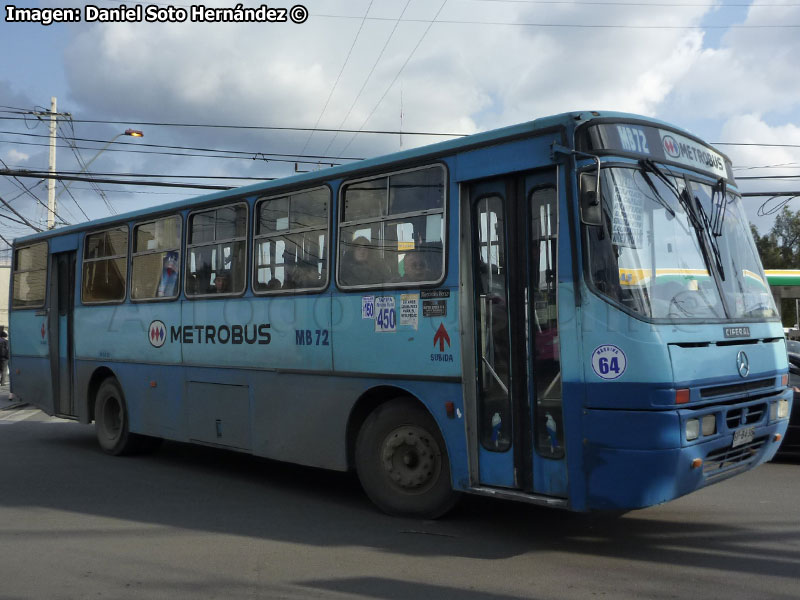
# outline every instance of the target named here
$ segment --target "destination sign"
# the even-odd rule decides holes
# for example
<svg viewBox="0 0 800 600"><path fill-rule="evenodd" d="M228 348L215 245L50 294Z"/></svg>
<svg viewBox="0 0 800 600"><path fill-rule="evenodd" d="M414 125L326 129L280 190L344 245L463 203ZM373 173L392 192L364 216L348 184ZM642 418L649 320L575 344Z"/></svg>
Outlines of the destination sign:
<svg viewBox="0 0 800 600"><path fill-rule="evenodd" d="M590 127L588 134L592 140L591 147L597 149L622 151L658 161L671 161L696 170L702 171L717 178L731 179L730 166L722 155L709 147L678 133L652 126L624 123L602 124Z"/></svg>

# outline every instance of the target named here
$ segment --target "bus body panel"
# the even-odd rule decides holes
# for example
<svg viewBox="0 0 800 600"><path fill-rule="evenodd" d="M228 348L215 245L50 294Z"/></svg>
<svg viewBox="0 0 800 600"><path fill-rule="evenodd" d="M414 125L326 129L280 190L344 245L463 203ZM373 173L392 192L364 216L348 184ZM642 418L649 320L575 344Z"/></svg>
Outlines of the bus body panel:
<svg viewBox="0 0 800 600"><path fill-rule="evenodd" d="M14 336L13 347L8 367L11 377L14 395L18 399L36 406L48 414L53 415L55 411L54 396L52 387L50 349L52 344L59 344L59 339L51 339L49 321L49 312L45 309L30 309L26 310L11 310L9 316L9 329L14 332L23 332Z"/></svg>
<svg viewBox="0 0 800 600"><path fill-rule="evenodd" d="M554 140L560 137L560 133L550 132L519 140L459 153L456 157L453 178L459 182L505 175L509 173L524 171L542 166L551 166L550 147Z"/></svg>
<svg viewBox="0 0 800 600"><path fill-rule="evenodd" d="M337 372L353 373L392 374L408 376L423 373L428 377L460 378L460 338L458 330L458 289L434 288L441 297L427 299L423 296L430 290L416 288L405 290L370 291L363 294L342 294L333 298L333 335L334 365ZM381 326L374 317L369 319L362 310L363 302L373 302L379 298L390 298L395 312L391 326ZM411 305L406 311L406 323L402 322L404 301L406 306Z"/></svg>
<svg viewBox="0 0 800 600"><path fill-rule="evenodd" d="M182 329L178 337L177 330L170 332L170 342L181 347L185 364L194 366L245 367L267 369L297 369L330 372L332 368L330 330L330 297L326 295L307 295L294 298L282 296L233 298L229 299L184 301L182 305Z"/></svg>
<svg viewBox="0 0 800 600"><path fill-rule="evenodd" d="M767 417L755 430L754 443L737 448L732 446L731 435L717 435L707 441L670 448L657 449L625 447L628 440L636 434L630 426L637 423L649 429L655 438L672 439L676 415L664 415L657 412L644 412L637 414L608 415L609 411L589 411L585 418L585 430L593 431L597 441L586 441L584 461L587 484L586 509L612 510L641 508L665 502L747 470L772 459L779 446L775 436L784 437L789 421L767 422ZM694 468L692 462L698 458L703 462ZM792 394L788 391L781 396L790 399ZM640 437L643 446L650 445Z"/></svg>
<svg viewBox="0 0 800 600"><path fill-rule="evenodd" d="M664 502L771 459L789 422L770 418L778 399L792 399L780 381L787 368L780 323L666 324L646 321L605 299L585 282L583 229L577 204L579 183L576 171L595 164L584 156L568 157L577 125L594 117L576 112L349 165L175 203L26 238L21 243L48 239L50 255L78 250L75 291L74 340L49 334L55 315L31 309L10 311L14 340L15 394L54 414L51 356L65 357L74 342L75 415L83 423L91 422L98 376L111 374L119 380L128 405L131 432L226 448L278 460L339 470L350 468L356 428L376 404L406 395L418 399L438 424L448 452L453 489L466 491L480 484L566 499L571 510L636 508ZM97 231L112 224L132 226L160 214L182 215L181 275L186 271L186 216L199 208L246 201L251 223L257 199L325 184L331 188L327 289L318 293L254 295L249 282L241 297L187 299L182 291L175 300L86 306L81 305L82 242L86 230ZM557 332L544 359L560 359L563 447L560 457L538 447L534 410L519 410L532 421L517 428L510 452L495 452L480 445L475 400L475 362L476 308L462 295L472 294L473 257L459 256L467 248L472 206L464 191L484 184L505 186L514 262L520 282L532 268L530 224L513 222L529 208L535 187L555 187L558 211ZM335 281L342 182L435 163L447 166L444 239L447 261L444 280L439 286L399 289L392 283L356 291L338 289ZM510 322L517 350L531 354L529 315L527 283L516 286L517 319ZM365 314L363 306L377 298L395 310L388 326ZM690 421L713 415L716 431L690 441L686 434ZM749 326L751 344L723 338L723 327ZM747 353L752 371L743 379L735 369L739 351ZM515 365L529 368L522 379L535 382L534 359L527 355ZM249 228L247 280L252 280L253 227ZM676 407L676 388L690 389L690 403ZM753 442L740 445L736 431L753 428ZM514 400L536 404L530 386ZM761 379L770 381L756 391L739 385ZM634 165L636 158L619 151L616 160ZM47 312L56 296L48 285ZM633 116L591 113L601 119Z"/></svg>
<svg viewBox="0 0 800 600"><path fill-rule="evenodd" d="M170 330L174 323L180 323L180 302L158 302L103 306L75 306L75 354L77 360L89 360L157 364L180 365L182 358L180 345L169 342ZM159 327L157 323L163 323L164 328Z"/></svg>

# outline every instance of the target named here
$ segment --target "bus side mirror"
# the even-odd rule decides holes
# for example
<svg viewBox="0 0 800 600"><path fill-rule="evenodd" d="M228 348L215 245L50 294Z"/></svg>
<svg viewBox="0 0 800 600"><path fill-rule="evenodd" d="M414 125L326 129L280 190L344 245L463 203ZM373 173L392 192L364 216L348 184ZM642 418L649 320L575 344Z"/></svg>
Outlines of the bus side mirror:
<svg viewBox="0 0 800 600"><path fill-rule="evenodd" d="M602 212L600 199L597 186L598 178L598 173L594 172L588 172L580 174L580 202L581 220L585 225L598 226L602 225Z"/></svg>

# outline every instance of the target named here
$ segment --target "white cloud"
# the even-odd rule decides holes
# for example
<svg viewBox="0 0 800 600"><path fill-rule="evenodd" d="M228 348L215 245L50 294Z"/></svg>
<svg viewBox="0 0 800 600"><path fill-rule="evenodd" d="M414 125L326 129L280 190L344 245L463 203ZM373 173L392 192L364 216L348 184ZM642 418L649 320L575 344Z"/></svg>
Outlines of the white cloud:
<svg viewBox="0 0 800 600"><path fill-rule="evenodd" d="M398 129L400 121L400 88L403 92L404 128L448 131L482 130L564 111L592 108L656 114L660 103L701 53L702 33L692 30L586 29L441 23L434 23L389 93L386 88L408 59L428 26L419 22L400 22L378 65L374 62L395 25L393 21L366 21L351 56L322 119L321 126L338 127L349 110L345 128L360 128L383 95L387 94L365 127ZM360 19L314 18L315 14L363 14L367 4L308 3L312 18L304 25L117 24L85 27L69 49L67 64L73 93L90 110L150 116L156 110L162 118L202 121L308 125L316 122L358 30ZM601 12L564 5L537 7L523 4L449 2L439 17L443 20L549 24L584 23L696 25L709 8L674 10L667 7L603 8ZM432 19L441 4L414 1L405 18ZM404 4L376 2L370 14L398 18ZM359 153L380 150L380 144L359 136ZM331 136L317 135L319 150L327 145ZM375 70L365 86L366 76L374 64ZM339 139L332 149L345 147ZM385 149L394 149L395 139Z"/></svg>
<svg viewBox="0 0 800 600"><path fill-rule="evenodd" d="M797 75L797 57L800 53L800 36L794 28L756 28L765 25L788 25L800 23L800 9L797 5L784 7L771 4L768 10L751 7L742 28L731 29L722 37L720 49L705 49L681 79L676 92L676 100L686 109L701 112L709 118L728 117L752 112L787 115L800 108L800 79Z"/></svg>
<svg viewBox="0 0 800 600"><path fill-rule="evenodd" d="M8 162L15 163L22 163L26 162L30 159L30 155L19 151L13 148L6 152L6 157Z"/></svg>

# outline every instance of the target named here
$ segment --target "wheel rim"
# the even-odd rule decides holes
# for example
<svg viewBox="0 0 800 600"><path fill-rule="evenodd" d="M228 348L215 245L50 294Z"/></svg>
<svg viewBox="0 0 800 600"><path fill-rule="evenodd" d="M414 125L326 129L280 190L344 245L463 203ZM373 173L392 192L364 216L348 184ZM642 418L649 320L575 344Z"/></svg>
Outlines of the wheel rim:
<svg viewBox="0 0 800 600"><path fill-rule="evenodd" d="M122 413L121 406L118 400L113 397L108 397L103 404L102 419L103 429L108 440L114 440L118 438L122 427Z"/></svg>
<svg viewBox="0 0 800 600"><path fill-rule="evenodd" d="M441 453L435 440L426 430L414 426L406 425L393 430L384 440L381 449L381 464L389 480L397 489L407 492L421 492L427 490L437 481L441 468Z"/></svg>

